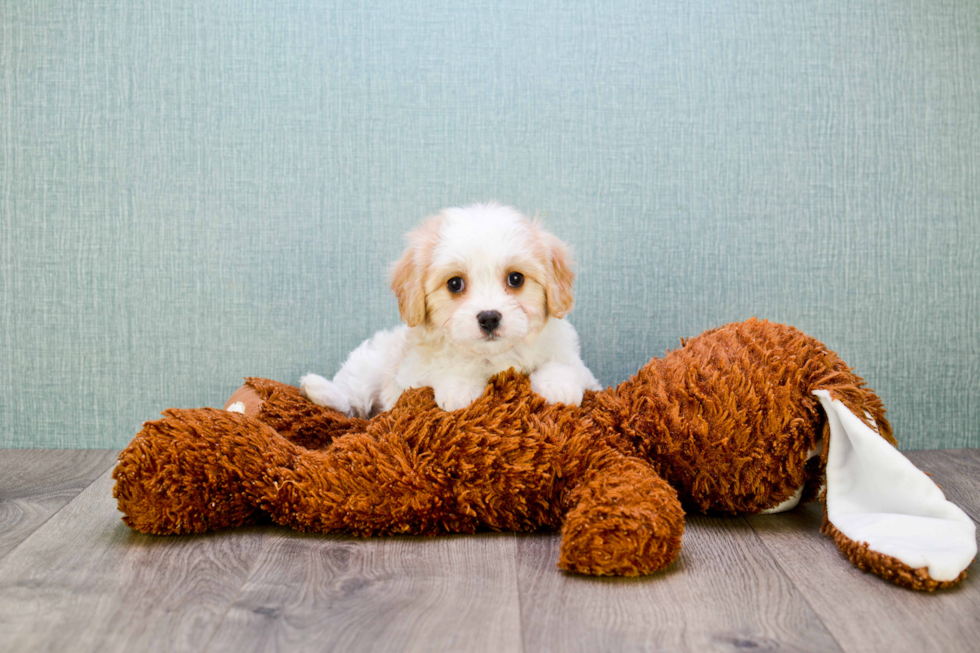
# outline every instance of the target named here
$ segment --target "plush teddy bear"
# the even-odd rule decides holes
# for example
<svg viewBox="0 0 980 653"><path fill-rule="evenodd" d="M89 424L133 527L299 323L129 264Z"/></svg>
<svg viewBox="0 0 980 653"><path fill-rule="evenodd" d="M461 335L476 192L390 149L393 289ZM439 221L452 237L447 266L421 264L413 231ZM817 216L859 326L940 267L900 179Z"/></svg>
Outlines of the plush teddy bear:
<svg viewBox="0 0 980 653"><path fill-rule="evenodd" d="M449 412L437 408L430 389L408 390L391 410L368 420L352 418L306 401L295 387L251 377L223 409L166 410L163 419L148 423L119 457L114 494L127 524L139 531L158 534L193 533L268 520L300 530L361 535L467 533L483 529L526 531L561 528L560 568L585 574L634 576L669 566L680 551L685 509L729 515L786 509L817 496L827 478L824 530L856 565L907 587L930 590L958 583L976 552L973 522L897 451L880 399L832 351L794 328L753 319L704 333L643 367L635 376L613 388L587 394L580 407L547 403L531 391L528 378L511 370L492 379L482 397L465 409Z"/></svg>

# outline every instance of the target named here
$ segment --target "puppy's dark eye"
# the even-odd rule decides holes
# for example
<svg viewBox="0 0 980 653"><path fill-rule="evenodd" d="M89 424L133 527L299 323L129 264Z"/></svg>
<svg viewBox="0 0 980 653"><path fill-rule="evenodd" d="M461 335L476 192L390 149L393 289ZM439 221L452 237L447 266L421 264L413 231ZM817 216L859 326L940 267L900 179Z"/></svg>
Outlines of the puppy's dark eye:
<svg viewBox="0 0 980 653"><path fill-rule="evenodd" d="M519 272L512 272L508 275L507 282L509 287L514 288L519 288L523 285L524 281L524 275Z"/></svg>
<svg viewBox="0 0 980 653"><path fill-rule="evenodd" d="M463 278L458 276L450 278L447 282L447 288L451 293L456 294L460 293L465 289L465 284Z"/></svg>

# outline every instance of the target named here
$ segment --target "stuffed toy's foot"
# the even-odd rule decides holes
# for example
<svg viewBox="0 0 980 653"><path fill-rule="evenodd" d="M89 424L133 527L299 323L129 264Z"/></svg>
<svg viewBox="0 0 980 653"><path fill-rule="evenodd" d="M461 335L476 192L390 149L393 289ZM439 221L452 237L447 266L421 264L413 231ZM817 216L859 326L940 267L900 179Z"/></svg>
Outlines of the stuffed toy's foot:
<svg viewBox="0 0 980 653"><path fill-rule="evenodd" d="M929 591L950 586L961 580L977 552L975 524L962 510L948 501L936 484L869 426L826 390L815 390L828 416L830 439L826 470L826 510L822 531L833 538L840 549L855 565L906 587Z"/></svg>

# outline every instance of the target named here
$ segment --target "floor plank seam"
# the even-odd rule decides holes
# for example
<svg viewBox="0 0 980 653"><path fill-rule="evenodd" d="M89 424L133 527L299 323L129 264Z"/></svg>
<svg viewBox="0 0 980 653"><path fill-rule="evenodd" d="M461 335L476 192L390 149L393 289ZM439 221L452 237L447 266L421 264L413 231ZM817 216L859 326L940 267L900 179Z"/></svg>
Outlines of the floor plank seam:
<svg viewBox="0 0 980 653"><path fill-rule="evenodd" d="M78 499L79 496L100 480L116 466L114 462L108 469L104 470L93 480L78 491L75 496L58 509L49 515L43 521L39 522L30 534L12 548L0 556L0 563L7 557L33 538L35 534L41 530L45 525Z"/></svg>
<svg viewBox="0 0 980 653"><path fill-rule="evenodd" d="M232 608L243 593L245 588L261 561L261 548L252 563L240 586L233 597L229 601L224 611L221 615L219 619L215 620L215 624L209 637L203 648L201 649L202 653L207 653L210 649L215 638L221 629L221 626L227 618Z"/></svg>
<svg viewBox="0 0 980 653"><path fill-rule="evenodd" d="M520 568L520 540L521 534L512 532L511 536L514 540L514 545L513 549L514 553L512 566L514 574L518 607L518 626L520 630L521 653L523 653L528 650L526 639L526 634L524 620L523 601Z"/></svg>
<svg viewBox="0 0 980 653"><path fill-rule="evenodd" d="M746 522L771 559L775 562L784 576L796 590L802 600L810 610L815 618L837 645L840 651L847 651L845 644L836 637L833 630L821 615L817 607L811 601L805 588L801 587L793 578L792 574L789 573L779 555L770 548L753 524L746 516L740 517ZM815 535L819 537L826 537L817 531Z"/></svg>
<svg viewBox="0 0 980 653"><path fill-rule="evenodd" d="M936 474L943 474L938 461L935 468L932 472L922 469L937 485L943 493L945 497L966 513L974 522L980 528L980 508L976 508L972 505L957 501L950 498L944 485L935 480ZM976 453L980 450L970 449L961 449L957 450L927 450L938 454L949 455L961 454L971 458L977 458ZM916 466L922 468L923 466L913 460L913 462ZM950 485L948 481L944 481L945 485ZM980 459L975 462L980 464Z"/></svg>

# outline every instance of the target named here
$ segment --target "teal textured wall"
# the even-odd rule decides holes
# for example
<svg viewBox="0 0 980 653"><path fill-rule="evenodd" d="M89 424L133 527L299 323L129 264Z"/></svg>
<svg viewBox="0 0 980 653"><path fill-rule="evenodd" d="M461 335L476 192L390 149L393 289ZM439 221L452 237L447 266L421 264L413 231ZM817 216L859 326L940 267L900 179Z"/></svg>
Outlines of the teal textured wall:
<svg viewBox="0 0 980 653"><path fill-rule="evenodd" d="M164 407L220 404L246 374L294 382L307 370L331 375L348 351L376 329L398 322L384 274L408 228L443 206L494 198L545 217L551 229L573 244L579 260L578 305L570 318L581 333L585 360L605 384L618 382L686 335L754 315L797 325L837 350L883 397L904 448L980 446L980 4L974 0L915 2L840 0L571 2L346 2L159 0L11 0L0 6L0 446L119 447Z"/></svg>

